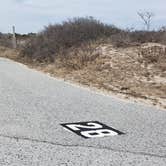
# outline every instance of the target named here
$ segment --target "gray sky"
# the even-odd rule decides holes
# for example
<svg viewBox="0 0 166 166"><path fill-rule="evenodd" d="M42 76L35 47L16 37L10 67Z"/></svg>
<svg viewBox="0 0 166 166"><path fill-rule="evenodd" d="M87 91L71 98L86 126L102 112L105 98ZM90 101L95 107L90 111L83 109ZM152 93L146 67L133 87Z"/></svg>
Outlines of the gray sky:
<svg viewBox="0 0 166 166"><path fill-rule="evenodd" d="M37 32L41 30L45 26L51 23L58 23L63 21L69 18L80 16L81 17L88 16L92 16L106 23L115 25L122 28L129 28L133 27L137 29L144 28L143 24L141 20L137 15L137 11L150 11L155 13L152 24L152 28L158 28L165 25L166 27L166 0L1 0L0 11L0 18L1 22L0 27L0 32L11 32L11 26L15 25L18 33L22 33Z"/></svg>

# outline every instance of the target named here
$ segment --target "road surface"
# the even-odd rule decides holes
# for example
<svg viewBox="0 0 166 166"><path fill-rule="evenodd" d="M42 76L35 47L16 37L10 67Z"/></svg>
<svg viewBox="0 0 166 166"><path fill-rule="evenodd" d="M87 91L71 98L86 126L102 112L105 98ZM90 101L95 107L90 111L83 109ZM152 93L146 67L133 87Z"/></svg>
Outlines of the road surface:
<svg viewBox="0 0 166 166"><path fill-rule="evenodd" d="M166 166L166 111L157 109L157 108L128 101L125 101L112 96L107 96L93 92L89 90L71 85L61 80L57 80L35 70L29 69L25 66L6 59L0 58L0 165L5 166ZM98 121L125 133L126 134L120 135L86 139L74 133L64 129L60 124L64 123L85 122L87 121Z"/></svg>

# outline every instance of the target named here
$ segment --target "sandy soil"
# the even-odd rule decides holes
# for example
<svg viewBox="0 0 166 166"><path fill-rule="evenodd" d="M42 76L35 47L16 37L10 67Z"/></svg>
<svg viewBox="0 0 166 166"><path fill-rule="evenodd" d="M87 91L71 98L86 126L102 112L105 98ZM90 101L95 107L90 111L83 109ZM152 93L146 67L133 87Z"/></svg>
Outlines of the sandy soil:
<svg viewBox="0 0 166 166"><path fill-rule="evenodd" d="M148 43L137 47L123 48L119 49L115 48L111 45L102 45L96 48L96 53L99 54L95 60L84 67L76 70L71 70L65 67L63 68L58 68L60 62L53 64L40 68L40 70L50 73L54 76L62 77L68 80L75 81L81 84L99 89L106 92L112 92L115 94L122 94L123 97L128 98L134 97L136 99L159 106L166 108L166 46L161 45L153 43Z"/></svg>

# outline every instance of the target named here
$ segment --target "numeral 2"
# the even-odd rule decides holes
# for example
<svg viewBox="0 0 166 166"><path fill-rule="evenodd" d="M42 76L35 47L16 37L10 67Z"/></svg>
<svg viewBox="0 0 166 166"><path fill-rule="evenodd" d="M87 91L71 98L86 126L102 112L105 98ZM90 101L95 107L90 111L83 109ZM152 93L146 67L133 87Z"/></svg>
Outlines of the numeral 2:
<svg viewBox="0 0 166 166"><path fill-rule="evenodd" d="M87 123L87 125L83 125L75 124L65 125L75 131L78 131L82 129L99 129L103 127L102 125L95 123Z"/></svg>

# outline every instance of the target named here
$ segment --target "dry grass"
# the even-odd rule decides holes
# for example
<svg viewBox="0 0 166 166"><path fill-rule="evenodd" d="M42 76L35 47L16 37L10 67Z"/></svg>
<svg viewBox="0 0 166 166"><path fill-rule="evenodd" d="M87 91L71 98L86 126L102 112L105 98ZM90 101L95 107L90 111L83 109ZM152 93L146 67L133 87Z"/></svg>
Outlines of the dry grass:
<svg viewBox="0 0 166 166"><path fill-rule="evenodd" d="M0 47L0 57L9 58L10 59L17 60L17 59L19 55L19 51L17 50L12 49L7 47L1 46Z"/></svg>
<svg viewBox="0 0 166 166"><path fill-rule="evenodd" d="M86 52L78 51L76 56L71 50L70 54L74 54L68 59L58 59L55 63L42 67L41 69L55 76L63 77L63 78L81 83L81 84L116 93L120 93L137 98L145 99L151 101L155 105L159 105L166 108L166 61L165 46L160 44L151 44L147 43L140 46L135 47L121 48L114 48L112 45L108 44L98 46L93 45L93 49L88 53Z"/></svg>
<svg viewBox="0 0 166 166"><path fill-rule="evenodd" d="M13 59L18 60L35 68L51 74L53 76L59 77L79 83L83 85L94 87L98 89L104 90L108 92L113 92L117 94L122 94L126 97L132 97L149 101L155 105L162 106L160 107L166 108L166 46L164 45L153 43L148 43L137 46L130 47L124 48L116 48L109 43L103 44L95 43L91 43L77 48L71 48L65 53L69 56L64 56L65 54L57 56L54 63L38 63L29 59L19 59L17 50L13 55L13 50L5 50L1 49L2 54L0 54L1 56L6 57Z"/></svg>

